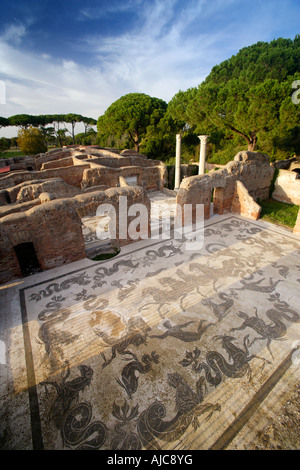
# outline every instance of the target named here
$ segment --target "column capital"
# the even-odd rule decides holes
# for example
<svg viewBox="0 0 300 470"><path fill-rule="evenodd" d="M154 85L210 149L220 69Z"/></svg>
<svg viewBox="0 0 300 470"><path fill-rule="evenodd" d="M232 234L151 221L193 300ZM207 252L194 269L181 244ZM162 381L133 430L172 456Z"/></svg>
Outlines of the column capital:
<svg viewBox="0 0 300 470"><path fill-rule="evenodd" d="M209 136L210 135L199 135L198 138L202 141L200 142L205 142L203 143L207 142L207 140Z"/></svg>

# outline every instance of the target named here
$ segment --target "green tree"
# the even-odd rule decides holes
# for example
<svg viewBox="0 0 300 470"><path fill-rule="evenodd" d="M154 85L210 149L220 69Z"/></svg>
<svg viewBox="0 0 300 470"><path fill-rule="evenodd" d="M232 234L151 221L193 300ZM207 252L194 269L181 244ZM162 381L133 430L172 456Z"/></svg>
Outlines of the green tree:
<svg viewBox="0 0 300 470"><path fill-rule="evenodd" d="M47 146L43 132L39 129L38 129L31 126L25 129L20 129L18 133L18 144L21 150L24 154L31 155L35 155L39 153L47 152Z"/></svg>
<svg viewBox="0 0 300 470"><path fill-rule="evenodd" d="M97 132L92 129L90 129L86 132L79 133L75 135L75 143L79 145L95 145L97 140Z"/></svg>
<svg viewBox="0 0 300 470"><path fill-rule="evenodd" d="M71 128L72 128L71 132L69 131L67 131L71 133L73 141L73 144L75 144L75 127L76 123L81 122L82 122L83 118L83 116L76 114L69 113L64 116L64 122L69 123L71 124Z"/></svg>
<svg viewBox="0 0 300 470"><path fill-rule="evenodd" d="M35 125L34 121L34 117L32 115L24 114L17 114L19 115L14 115L8 118L9 124L10 126L14 126L26 129L30 126L31 126Z"/></svg>
<svg viewBox="0 0 300 470"><path fill-rule="evenodd" d="M11 145L11 140L7 138L3 137L1 137L0 140L0 153L5 151L9 149Z"/></svg>
<svg viewBox="0 0 300 470"><path fill-rule="evenodd" d="M129 140L136 151L138 151L146 135L148 125L156 126L164 115L167 108L167 103L160 99L151 97L142 93L130 93L122 97L109 106L104 115L100 116L97 124L99 136L101 141L105 146L105 142L111 141L112 135L117 140L128 136Z"/></svg>
<svg viewBox="0 0 300 470"><path fill-rule="evenodd" d="M238 54L214 67L204 82L197 87L186 92L180 92L169 102L169 110L174 117L180 114L195 132L211 134L222 131L224 135L223 143L231 145L233 141L245 143L250 151L258 149L275 153L279 151L278 142L288 141L283 139L284 135L292 134L294 139L290 139L289 152L295 152L296 148L291 145L296 142L295 135L299 134L300 107L293 104L291 99L293 82L299 78L300 66L300 39L297 35L294 40L280 38L269 43L261 42L240 50Z"/></svg>
<svg viewBox="0 0 300 470"><path fill-rule="evenodd" d="M82 121L84 125L84 132L87 133L92 130L92 126L96 126L97 124L97 120L94 119L89 117L82 117Z"/></svg>
<svg viewBox="0 0 300 470"><path fill-rule="evenodd" d="M0 128L9 126L9 120L6 118L0 116Z"/></svg>
<svg viewBox="0 0 300 470"><path fill-rule="evenodd" d="M64 122L64 115L62 114L55 114L53 115L49 115L50 122L53 124L54 129L54 133L56 137L57 142L60 147L62 147L64 142L65 134L67 132L66 129L61 129L61 127Z"/></svg>

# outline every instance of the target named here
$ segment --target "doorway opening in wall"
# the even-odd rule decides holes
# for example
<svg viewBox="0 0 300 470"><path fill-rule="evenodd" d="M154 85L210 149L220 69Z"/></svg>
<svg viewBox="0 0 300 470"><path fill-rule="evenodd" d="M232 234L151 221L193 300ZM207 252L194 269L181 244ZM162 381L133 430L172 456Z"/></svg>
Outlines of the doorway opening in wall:
<svg viewBox="0 0 300 470"><path fill-rule="evenodd" d="M108 259L116 256L119 252L108 236L110 219L109 215L105 215L101 216L95 214L91 214L81 218L83 236L85 244L86 255L89 259L96 261Z"/></svg>
<svg viewBox="0 0 300 470"><path fill-rule="evenodd" d="M26 243L22 243L14 247L15 252L19 263L22 274L25 277L36 273L41 271L39 263L35 250L33 243L30 242Z"/></svg>
<svg viewBox="0 0 300 470"><path fill-rule="evenodd" d="M216 214L220 215L223 214L223 210L224 192L224 188L218 187L212 189L211 199L210 216Z"/></svg>
<svg viewBox="0 0 300 470"><path fill-rule="evenodd" d="M128 185L131 186L137 186L138 184L137 175L134 175L130 176L126 176L125 179Z"/></svg>
<svg viewBox="0 0 300 470"><path fill-rule="evenodd" d="M11 198L9 192L6 190L4 190L4 197L7 204L10 204L11 202Z"/></svg>

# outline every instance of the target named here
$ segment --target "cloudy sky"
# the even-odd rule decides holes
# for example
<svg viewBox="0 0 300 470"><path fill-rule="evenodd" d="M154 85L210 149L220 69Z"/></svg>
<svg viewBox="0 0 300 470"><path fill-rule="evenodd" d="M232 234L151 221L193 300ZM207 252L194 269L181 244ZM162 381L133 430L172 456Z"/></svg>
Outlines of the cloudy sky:
<svg viewBox="0 0 300 470"><path fill-rule="evenodd" d="M0 7L0 116L8 117L15 114L37 114L76 113L97 119L111 103L127 93L140 92L169 101L177 92L200 84L209 73L212 67L235 54L243 47L262 41L268 42L279 37L294 38L299 32L300 0L84 0L1 0ZM11 128L0 130L0 135L9 137L17 133Z"/></svg>

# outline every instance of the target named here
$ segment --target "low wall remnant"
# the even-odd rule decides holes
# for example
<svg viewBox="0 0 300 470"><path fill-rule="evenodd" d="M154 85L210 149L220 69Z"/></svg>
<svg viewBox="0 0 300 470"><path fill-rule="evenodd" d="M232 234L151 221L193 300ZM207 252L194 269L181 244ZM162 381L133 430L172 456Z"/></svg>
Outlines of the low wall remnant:
<svg viewBox="0 0 300 470"><path fill-rule="evenodd" d="M177 203L183 207L186 204L192 204L194 218L196 215L196 204L204 204L204 216L207 220L210 216L212 199L214 207L214 213L221 214L232 211L242 214L248 214L248 217L257 219L259 215L258 207L253 203L259 199L263 200L268 198L271 181L275 170L270 164L268 155L256 152L242 151L237 154L234 159L221 169L201 175L189 177L184 179L181 184L177 196ZM238 182L242 183L242 185L236 183Z"/></svg>

